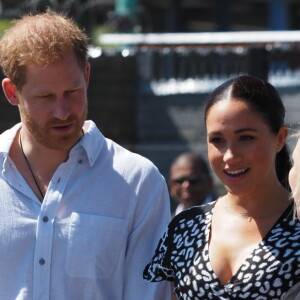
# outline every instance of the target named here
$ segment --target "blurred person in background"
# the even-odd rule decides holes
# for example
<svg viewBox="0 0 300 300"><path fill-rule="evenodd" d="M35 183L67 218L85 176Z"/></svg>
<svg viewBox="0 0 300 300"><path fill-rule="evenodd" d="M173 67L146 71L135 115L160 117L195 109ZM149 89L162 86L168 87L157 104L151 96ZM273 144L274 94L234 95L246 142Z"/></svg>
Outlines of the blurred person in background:
<svg viewBox="0 0 300 300"><path fill-rule="evenodd" d="M175 215L188 208L211 202L213 199L212 188L213 190L213 182L208 165L203 157L197 153L189 152L184 152L175 158L171 165L168 184L171 197L177 205L175 212Z"/></svg>

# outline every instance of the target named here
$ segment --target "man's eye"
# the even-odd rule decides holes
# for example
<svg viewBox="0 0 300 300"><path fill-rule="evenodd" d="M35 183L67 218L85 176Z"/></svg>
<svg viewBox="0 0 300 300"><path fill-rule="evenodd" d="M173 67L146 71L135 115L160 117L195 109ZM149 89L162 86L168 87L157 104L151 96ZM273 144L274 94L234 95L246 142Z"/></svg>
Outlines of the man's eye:
<svg viewBox="0 0 300 300"><path fill-rule="evenodd" d="M80 88L76 88L71 90L66 91L66 93L70 94L75 93L80 90L78 89Z"/></svg>
<svg viewBox="0 0 300 300"><path fill-rule="evenodd" d="M51 95L50 94L46 94L44 95L39 95L38 98L46 99L51 97Z"/></svg>

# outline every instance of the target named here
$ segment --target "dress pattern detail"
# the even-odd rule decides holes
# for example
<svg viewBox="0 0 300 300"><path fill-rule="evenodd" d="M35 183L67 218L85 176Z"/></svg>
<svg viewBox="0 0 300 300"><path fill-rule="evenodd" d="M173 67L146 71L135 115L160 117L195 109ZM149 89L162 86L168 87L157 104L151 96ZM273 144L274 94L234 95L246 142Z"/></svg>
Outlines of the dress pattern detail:
<svg viewBox="0 0 300 300"><path fill-rule="evenodd" d="M274 300L279 299L296 283L300 281L300 223L298 219L293 220L292 205L287 209L268 233L247 258L233 277L224 286L218 279L211 266L208 253L208 245L212 216L212 210L216 202L186 210L174 217L160 241L152 260L146 267L144 271L144 279L151 281L169 280L174 282L174 291L178 299L185 300L216 299L228 300L237 299Z"/></svg>

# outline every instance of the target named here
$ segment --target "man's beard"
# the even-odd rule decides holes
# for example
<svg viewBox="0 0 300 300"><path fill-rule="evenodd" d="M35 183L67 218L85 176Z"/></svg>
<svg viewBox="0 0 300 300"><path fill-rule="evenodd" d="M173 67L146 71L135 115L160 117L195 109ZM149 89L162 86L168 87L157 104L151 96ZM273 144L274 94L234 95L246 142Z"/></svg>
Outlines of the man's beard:
<svg viewBox="0 0 300 300"><path fill-rule="evenodd" d="M51 119L41 128L28 113L23 105L19 105L19 108L23 126L25 126L35 140L40 144L50 149L55 150L69 151L73 146L77 143L81 136L82 128L87 116L87 105L84 111L79 117L75 117L72 115L66 120L62 121L58 119ZM61 126L72 123L72 126L74 126L71 133L64 134L57 136L51 133L51 127L56 126Z"/></svg>

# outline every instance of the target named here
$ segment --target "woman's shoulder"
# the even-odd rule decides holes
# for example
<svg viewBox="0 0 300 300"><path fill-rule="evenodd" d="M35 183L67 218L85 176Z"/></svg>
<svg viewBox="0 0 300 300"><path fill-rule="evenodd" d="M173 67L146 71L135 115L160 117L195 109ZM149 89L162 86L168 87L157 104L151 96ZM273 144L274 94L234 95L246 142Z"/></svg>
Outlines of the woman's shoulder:
<svg viewBox="0 0 300 300"><path fill-rule="evenodd" d="M174 216L170 224L171 228L177 226L181 224L190 222L194 220L201 220L209 218L212 214L212 211L215 205L216 201L214 201L203 205L197 206L192 207L185 210Z"/></svg>

